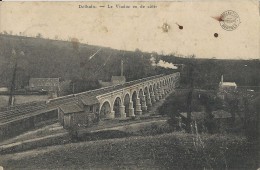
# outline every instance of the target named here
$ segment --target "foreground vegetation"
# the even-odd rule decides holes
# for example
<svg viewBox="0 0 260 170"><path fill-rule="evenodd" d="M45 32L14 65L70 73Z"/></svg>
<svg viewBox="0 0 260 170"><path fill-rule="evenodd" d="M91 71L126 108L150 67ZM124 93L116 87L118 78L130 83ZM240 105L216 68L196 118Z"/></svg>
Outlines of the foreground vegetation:
<svg viewBox="0 0 260 170"><path fill-rule="evenodd" d="M230 97L224 100L219 99L217 95L214 91L198 90L193 92L191 107L193 112L198 112L202 113L206 117L197 120L198 130L201 133L208 133L212 134L219 133L225 133L237 135L243 135L249 140L257 142L259 139L259 123L260 106L259 108L260 97L259 93L253 93L247 96L240 94L234 97ZM158 112L163 115L166 115L170 117L169 124L176 127L178 123L178 118L182 112L187 113L187 106L188 90L178 89L177 88L176 92L168 97L163 104L163 105L158 108ZM233 117L229 120L229 124L225 126L222 126L214 120L212 112L217 110L223 110L230 113ZM181 121L185 124L187 122Z"/></svg>
<svg viewBox="0 0 260 170"><path fill-rule="evenodd" d="M256 149L244 138L232 136L208 135L197 136L180 133L171 133L155 136L137 137L133 137L117 139L102 140L89 142L76 143L50 147L40 149L17 154L13 154L1 156L0 160L0 164L8 169L123 169L127 168L134 169L210 169L256 169L257 167L255 160L257 153Z"/></svg>

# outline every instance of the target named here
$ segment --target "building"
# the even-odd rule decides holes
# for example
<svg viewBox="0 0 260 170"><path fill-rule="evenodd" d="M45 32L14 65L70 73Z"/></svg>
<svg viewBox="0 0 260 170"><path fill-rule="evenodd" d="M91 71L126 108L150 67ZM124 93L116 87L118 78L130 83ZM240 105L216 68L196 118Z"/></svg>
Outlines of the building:
<svg viewBox="0 0 260 170"><path fill-rule="evenodd" d="M237 88L237 84L234 82L224 82L223 78L223 74L221 77L221 80L219 84L219 91L218 93L219 97L220 97L224 100L228 94L229 93L231 93L236 92Z"/></svg>
<svg viewBox="0 0 260 170"><path fill-rule="evenodd" d="M0 92L8 92L8 88L6 87L0 87Z"/></svg>
<svg viewBox="0 0 260 170"><path fill-rule="evenodd" d="M81 97L76 100L67 104L61 105L59 108L58 118L60 123L62 124L64 128L75 128L83 126L84 127L88 127L92 125L99 120L99 103L96 97Z"/></svg>
<svg viewBox="0 0 260 170"><path fill-rule="evenodd" d="M29 81L29 88L32 90L39 90L50 91L54 91L58 89L60 85L60 79L58 78L31 78Z"/></svg>
<svg viewBox="0 0 260 170"><path fill-rule="evenodd" d="M233 120L234 120L231 113L227 112L223 110L215 110L217 111L213 111L212 113L215 123L217 127L216 127L218 131L222 133L227 131L232 125Z"/></svg>
<svg viewBox="0 0 260 170"><path fill-rule="evenodd" d="M235 91L237 88L237 84L234 82L224 82L223 78L223 74L221 77L221 80L219 84L219 91Z"/></svg>
<svg viewBox="0 0 260 170"><path fill-rule="evenodd" d="M60 79L58 78L31 78L29 81L29 90L32 91L36 91L47 92L53 96L51 97L57 97L60 90Z"/></svg>
<svg viewBox="0 0 260 170"><path fill-rule="evenodd" d="M206 130L205 123L206 113L204 112L191 112L191 121L192 131L196 130L196 128L198 132L205 132ZM181 114L180 112L181 121L185 124L187 123L188 119L187 119L188 117L187 112L182 112Z"/></svg>
<svg viewBox="0 0 260 170"><path fill-rule="evenodd" d="M205 113L203 112L191 112L191 120L194 121L199 121L204 119L205 117ZM184 112L180 113L180 116L185 119L187 119L187 112Z"/></svg>
<svg viewBox="0 0 260 170"><path fill-rule="evenodd" d="M121 75L119 76L112 76L111 81L109 82L105 82L101 80L99 80L99 85L100 83L101 87L106 87L111 86L118 85L126 83L126 79L124 75L123 77L123 61L121 61Z"/></svg>
<svg viewBox="0 0 260 170"><path fill-rule="evenodd" d="M125 76L112 76L111 81L109 82L105 82L101 80L99 80L99 83L101 86L102 87L114 86L115 85L123 84L127 81L126 80Z"/></svg>
<svg viewBox="0 0 260 170"><path fill-rule="evenodd" d="M122 84L123 84L127 81L126 80L125 76L112 76L111 81L113 85Z"/></svg>
<svg viewBox="0 0 260 170"><path fill-rule="evenodd" d="M216 132L220 132L221 133L225 132L231 127L233 118L231 114L232 113L227 112L223 110L217 110L212 112L212 126L214 123L214 128ZM191 119L194 127L195 124L195 122L198 129L198 131L206 131L205 122L206 124L206 119L208 119L209 118L205 112L192 112L191 115ZM187 112L181 112L180 115L182 119L182 122L186 122L187 120Z"/></svg>
<svg viewBox="0 0 260 170"><path fill-rule="evenodd" d="M232 117L231 113L227 112L223 110L215 110L217 111L213 111L212 113L214 117L214 119L228 119L232 118Z"/></svg>

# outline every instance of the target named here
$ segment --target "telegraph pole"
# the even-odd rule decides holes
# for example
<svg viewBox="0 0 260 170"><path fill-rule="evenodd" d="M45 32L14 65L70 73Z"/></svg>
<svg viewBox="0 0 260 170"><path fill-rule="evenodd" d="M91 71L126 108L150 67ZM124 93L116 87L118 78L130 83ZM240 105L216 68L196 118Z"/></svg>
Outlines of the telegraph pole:
<svg viewBox="0 0 260 170"><path fill-rule="evenodd" d="M17 63L16 52L13 48L12 50L12 56L14 59L15 64L14 65L14 69L12 77L12 79L10 87L10 94L9 99L8 106L12 106L14 103L13 94L14 96L15 85L16 73L17 67Z"/></svg>
<svg viewBox="0 0 260 170"><path fill-rule="evenodd" d="M11 85L10 86L10 95L9 97L8 106L12 106L14 103L14 95L15 89L16 83L15 85L16 80L17 64L17 55L15 50L13 48L12 51L12 56L14 60L14 69L12 77ZM20 55L24 55L24 53L25 52L21 51Z"/></svg>
<svg viewBox="0 0 260 170"><path fill-rule="evenodd" d="M75 89L74 82L73 82L72 86L73 85L72 89L73 91L73 95L75 93Z"/></svg>
<svg viewBox="0 0 260 170"><path fill-rule="evenodd" d="M123 60L121 60L121 76L123 76Z"/></svg>
<svg viewBox="0 0 260 170"><path fill-rule="evenodd" d="M191 119L192 110L192 101L194 84L193 79L193 67L192 65L190 69L189 67L189 74L190 82L190 86L187 99L187 120L186 131L189 133L191 133L192 129L191 130L192 117Z"/></svg>

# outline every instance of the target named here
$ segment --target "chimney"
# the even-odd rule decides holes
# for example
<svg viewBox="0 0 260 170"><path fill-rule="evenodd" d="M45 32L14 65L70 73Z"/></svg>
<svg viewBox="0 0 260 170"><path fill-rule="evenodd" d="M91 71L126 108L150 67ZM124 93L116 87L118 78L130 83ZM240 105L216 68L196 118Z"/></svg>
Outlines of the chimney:
<svg viewBox="0 0 260 170"><path fill-rule="evenodd" d="M221 84L223 84L223 75L221 75Z"/></svg>
<svg viewBox="0 0 260 170"><path fill-rule="evenodd" d="M121 76L123 76L123 60L121 60Z"/></svg>

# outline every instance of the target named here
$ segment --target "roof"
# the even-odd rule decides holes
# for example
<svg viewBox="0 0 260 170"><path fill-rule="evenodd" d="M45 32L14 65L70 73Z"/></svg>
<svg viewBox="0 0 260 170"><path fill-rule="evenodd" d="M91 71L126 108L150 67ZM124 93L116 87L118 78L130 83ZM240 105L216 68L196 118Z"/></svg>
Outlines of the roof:
<svg viewBox="0 0 260 170"><path fill-rule="evenodd" d="M191 119L194 120L200 120L205 118L205 113L203 112L192 112L191 115ZM187 112L183 112L179 114L181 114L181 116L182 116L186 118L187 118Z"/></svg>
<svg viewBox="0 0 260 170"><path fill-rule="evenodd" d="M231 113L227 112L223 110L216 110L218 111L213 111L212 114L213 114L215 119L226 118L231 118L232 117Z"/></svg>
<svg viewBox="0 0 260 170"><path fill-rule="evenodd" d="M83 108L80 107L79 104L78 104L75 102L71 103L69 103L61 105L60 108L64 114L72 113L76 113L84 111Z"/></svg>
<svg viewBox="0 0 260 170"><path fill-rule="evenodd" d="M98 99L94 96L81 96L80 99L84 105L89 105L87 106L92 105L99 103Z"/></svg>
<svg viewBox="0 0 260 170"><path fill-rule="evenodd" d="M114 84L111 82L105 82L101 80L99 80L99 84L103 87L112 86Z"/></svg>
<svg viewBox="0 0 260 170"><path fill-rule="evenodd" d="M235 82L224 82L220 84L223 86L237 86Z"/></svg>
<svg viewBox="0 0 260 170"><path fill-rule="evenodd" d="M8 90L8 88L6 87L0 87L0 91L3 92L9 91Z"/></svg>
<svg viewBox="0 0 260 170"><path fill-rule="evenodd" d="M125 76L112 76L111 80L112 82L115 81L126 81L126 80Z"/></svg>
<svg viewBox="0 0 260 170"><path fill-rule="evenodd" d="M59 78L31 78L29 81L30 86L58 86L59 84Z"/></svg>

